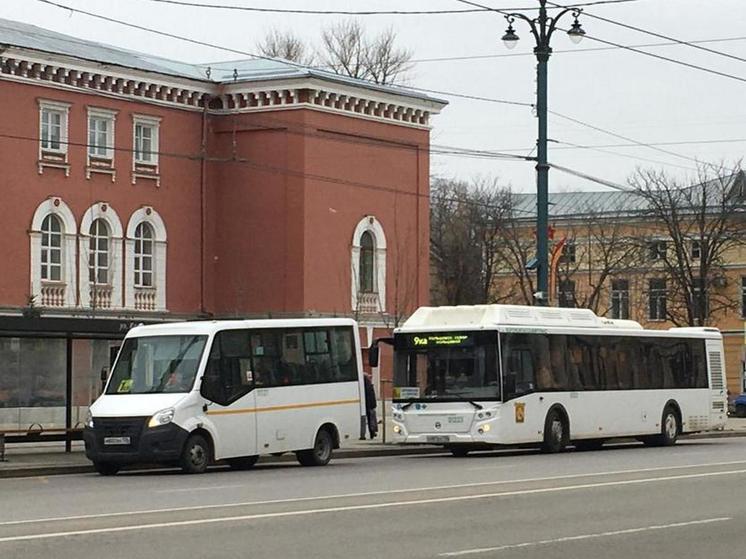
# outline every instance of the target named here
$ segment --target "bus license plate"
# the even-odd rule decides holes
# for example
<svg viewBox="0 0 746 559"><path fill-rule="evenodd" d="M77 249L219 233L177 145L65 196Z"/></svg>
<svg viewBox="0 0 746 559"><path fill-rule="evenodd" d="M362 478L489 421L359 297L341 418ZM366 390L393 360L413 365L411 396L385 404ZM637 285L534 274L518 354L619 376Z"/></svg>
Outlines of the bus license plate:
<svg viewBox="0 0 746 559"><path fill-rule="evenodd" d="M441 435L432 435L426 437L426 441L429 443L447 443L451 440L449 436Z"/></svg>
<svg viewBox="0 0 746 559"><path fill-rule="evenodd" d="M104 445L129 445L131 441L129 437L104 437Z"/></svg>

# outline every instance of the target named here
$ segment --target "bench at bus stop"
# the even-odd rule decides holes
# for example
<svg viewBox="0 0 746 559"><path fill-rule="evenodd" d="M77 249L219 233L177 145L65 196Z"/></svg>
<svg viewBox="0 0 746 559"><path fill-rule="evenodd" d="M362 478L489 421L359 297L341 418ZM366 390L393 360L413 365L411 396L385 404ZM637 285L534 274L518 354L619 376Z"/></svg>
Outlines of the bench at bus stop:
<svg viewBox="0 0 746 559"><path fill-rule="evenodd" d="M32 426L27 430L6 430L0 431L0 462L6 461L6 443L28 443L51 442L66 442L66 451L70 451L69 446L72 441L82 440L82 429L44 429L36 426Z"/></svg>

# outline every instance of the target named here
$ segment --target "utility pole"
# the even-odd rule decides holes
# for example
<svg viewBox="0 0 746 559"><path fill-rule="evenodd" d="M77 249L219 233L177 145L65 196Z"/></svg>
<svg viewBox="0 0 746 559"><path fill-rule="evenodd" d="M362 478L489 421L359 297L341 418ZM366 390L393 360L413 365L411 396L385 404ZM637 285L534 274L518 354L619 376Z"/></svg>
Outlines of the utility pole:
<svg viewBox="0 0 746 559"><path fill-rule="evenodd" d="M565 8L556 16L552 17L547 14L546 4L548 0L539 0L540 5L538 17L532 19L521 13L512 13L506 16L509 25L502 39L507 48L513 48L519 39L512 25L516 18L526 21L536 42L534 53L537 59L537 97L536 108L538 120L537 159L537 219L536 228L537 246L536 251L537 291L534 296L538 304L547 306L549 299L549 230L548 210L549 206L548 194L549 188L548 139L548 61L552 51L550 44L551 37L556 29L557 22L567 13L572 12L575 19L573 25L566 33L576 44L586 35L578 20L581 10L573 8Z"/></svg>

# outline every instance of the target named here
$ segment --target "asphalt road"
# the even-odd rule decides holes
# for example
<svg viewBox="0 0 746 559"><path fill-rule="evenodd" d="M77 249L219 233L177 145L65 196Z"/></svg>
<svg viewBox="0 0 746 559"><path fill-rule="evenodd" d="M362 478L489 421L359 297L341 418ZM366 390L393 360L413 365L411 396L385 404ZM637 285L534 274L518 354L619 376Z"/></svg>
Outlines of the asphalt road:
<svg viewBox="0 0 746 559"><path fill-rule="evenodd" d="M463 459L446 456L417 456L339 460L323 468L304 468L291 463L261 466L247 472L216 471L199 477L172 472L133 472L106 478L94 474L0 480L0 558L14 558L180 558L412 558L464 557L485 558L690 558L738 556L746 543L746 438L686 441L670 448L644 448L638 445L624 445L593 452L569 452L552 456L521 450L476 454Z"/></svg>

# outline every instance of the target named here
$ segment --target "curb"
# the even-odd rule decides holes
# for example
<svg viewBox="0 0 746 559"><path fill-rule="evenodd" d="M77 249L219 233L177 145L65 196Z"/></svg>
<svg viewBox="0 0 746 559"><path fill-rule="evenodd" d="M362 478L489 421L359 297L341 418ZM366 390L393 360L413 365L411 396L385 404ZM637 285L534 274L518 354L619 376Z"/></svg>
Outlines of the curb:
<svg viewBox="0 0 746 559"><path fill-rule="evenodd" d="M334 460L382 457L443 454L448 452L441 447L422 446L398 447L341 450L335 453ZM91 473L96 472L91 464L72 464L70 465L49 465L14 468L0 468L0 479ZM716 431L712 432L682 435L681 440L695 440L746 437L746 431ZM263 456L257 464L271 464L293 462L297 459L291 453L280 456ZM173 469L155 465L136 468L128 471L158 470Z"/></svg>

